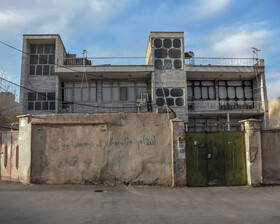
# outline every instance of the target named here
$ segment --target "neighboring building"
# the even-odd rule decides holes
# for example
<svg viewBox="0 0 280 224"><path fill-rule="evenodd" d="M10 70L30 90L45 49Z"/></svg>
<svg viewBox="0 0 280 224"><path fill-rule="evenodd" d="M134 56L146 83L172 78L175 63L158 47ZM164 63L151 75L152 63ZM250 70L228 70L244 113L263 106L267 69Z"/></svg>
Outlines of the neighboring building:
<svg viewBox="0 0 280 224"><path fill-rule="evenodd" d="M10 92L0 92L0 121L1 129L8 129L10 130L11 128L10 123L15 122L13 119L18 114L19 108L19 104L15 99L15 94L14 94Z"/></svg>
<svg viewBox="0 0 280 224"><path fill-rule="evenodd" d="M268 101L268 109L269 123L268 127L271 128L280 128L280 97L278 97L273 99L272 99Z"/></svg>
<svg viewBox="0 0 280 224"><path fill-rule="evenodd" d="M219 124L227 122L235 122L252 117L262 119L264 128L266 124L265 113L267 109L267 99L263 59L241 58L195 58L192 54L184 52L184 32L151 32L146 51L145 62L139 65L139 61L134 65L123 65L121 58L111 62L100 64L98 60L85 57L78 58L72 54L68 54L59 35L55 34L43 35L23 35L23 50L22 63L21 84L25 89L21 88L20 105L20 114L82 113L135 112L155 112L165 106L165 98L170 108L175 112L178 117L187 122L189 131L201 131L206 127L202 125L208 123L207 131L219 131L224 128Z"/></svg>

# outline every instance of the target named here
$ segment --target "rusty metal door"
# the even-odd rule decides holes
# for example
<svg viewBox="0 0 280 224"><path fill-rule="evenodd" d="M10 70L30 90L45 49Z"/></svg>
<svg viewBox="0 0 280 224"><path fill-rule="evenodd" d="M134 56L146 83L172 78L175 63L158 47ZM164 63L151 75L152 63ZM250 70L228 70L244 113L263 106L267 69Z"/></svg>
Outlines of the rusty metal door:
<svg viewBox="0 0 280 224"><path fill-rule="evenodd" d="M187 177L187 186L213 186L236 185L242 185L246 184L245 154L244 133L242 132L213 132L209 133L186 133Z"/></svg>

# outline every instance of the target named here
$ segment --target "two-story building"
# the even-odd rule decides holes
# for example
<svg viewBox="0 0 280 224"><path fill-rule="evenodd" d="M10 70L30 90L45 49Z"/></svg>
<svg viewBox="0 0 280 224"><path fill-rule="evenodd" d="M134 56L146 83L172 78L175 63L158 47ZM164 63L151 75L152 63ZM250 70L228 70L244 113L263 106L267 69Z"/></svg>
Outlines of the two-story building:
<svg viewBox="0 0 280 224"><path fill-rule="evenodd" d="M265 115L267 100L265 80L265 68L263 59L243 58L198 58L189 53L185 53L184 32L150 32L145 58L102 58L78 57L74 54L68 54L60 37L58 34L23 35L23 48L22 61L21 84L26 88L21 88L20 105L20 114L82 113L110 113L119 112L134 113L138 112L145 113L154 113L167 106L181 119L186 122L188 131L201 131L206 127L202 124L207 123L207 131L219 131L223 129L222 123L237 122L244 119L253 117L262 119L264 127L266 123ZM230 127L234 129L234 124Z"/></svg>

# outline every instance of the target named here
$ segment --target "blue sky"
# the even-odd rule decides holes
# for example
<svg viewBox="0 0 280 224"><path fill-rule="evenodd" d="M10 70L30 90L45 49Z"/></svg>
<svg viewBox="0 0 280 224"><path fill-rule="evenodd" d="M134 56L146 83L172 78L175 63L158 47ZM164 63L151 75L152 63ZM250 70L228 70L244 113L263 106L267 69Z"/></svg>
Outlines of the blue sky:
<svg viewBox="0 0 280 224"><path fill-rule="evenodd" d="M175 0L81 0L77 1L61 0L50 0L46 1L40 0L0 0L1 5L0 12L0 40L21 49L22 45L22 34L41 33L60 33L67 51L81 56L83 49L87 49L89 56L144 56L150 31L185 31L185 51L192 50L197 57L252 57L251 46L260 49L259 57L265 59L266 67L266 77L269 99L280 96L280 0ZM0 44L0 73L4 72L8 78L16 83L20 83L21 53Z"/></svg>

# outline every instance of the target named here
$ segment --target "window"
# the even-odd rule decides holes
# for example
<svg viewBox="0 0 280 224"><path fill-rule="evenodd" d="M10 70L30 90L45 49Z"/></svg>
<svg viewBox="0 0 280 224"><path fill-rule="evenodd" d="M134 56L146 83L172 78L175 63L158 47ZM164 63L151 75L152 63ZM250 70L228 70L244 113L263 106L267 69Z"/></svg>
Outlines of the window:
<svg viewBox="0 0 280 224"><path fill-rule="evenodd" d="M55 110L55 92L42 92L38 93L30 92L28 94L28 110L35 110L39 111L44 110L44 111L51 110Z"/></svg>
<svg viewBox="0 0 280 224"><path fill-rule="evenodd" d="M55 45L53 44L31 44L30 49L30 61L29 74L32 75L50 75L54 74L55 51Z"/></svg>
<svg viewBox="0 0 280 224"><path fill-rule="evenodd" d="M64 102L96 102L97 100L97 96L96 92L97 90L96 86L97 86L96 82L92 82L94 81L86 83L85 81L83 84L80 82L66 82L62 83L62 98Z"/></svg>
<svg viewBox="0 0 280 224"><path fill-rule="evenodd" d="M188 99L191 100L214 100L216 99L215 86L215 82L213 81L188 81L187 84Z"/></svg>
<svg viewBox="0 0 280 224"><path fill-rule="evenodd" d="M243 101L249 100L247 101L253 100L252 87L252 82L250 81L220 81L218 82L219 94L219 98L220 100L233 101Z"/></svg>
<svg viewBox="0 0 280 224"><path fill-rule="evenodd" d="M147 93L148 91L148 86L147 81L104 81L102 84L102 100L105 102L117 102L121 101L130 102L135 102L137 98L141 98L141 93Z"/></svg>

